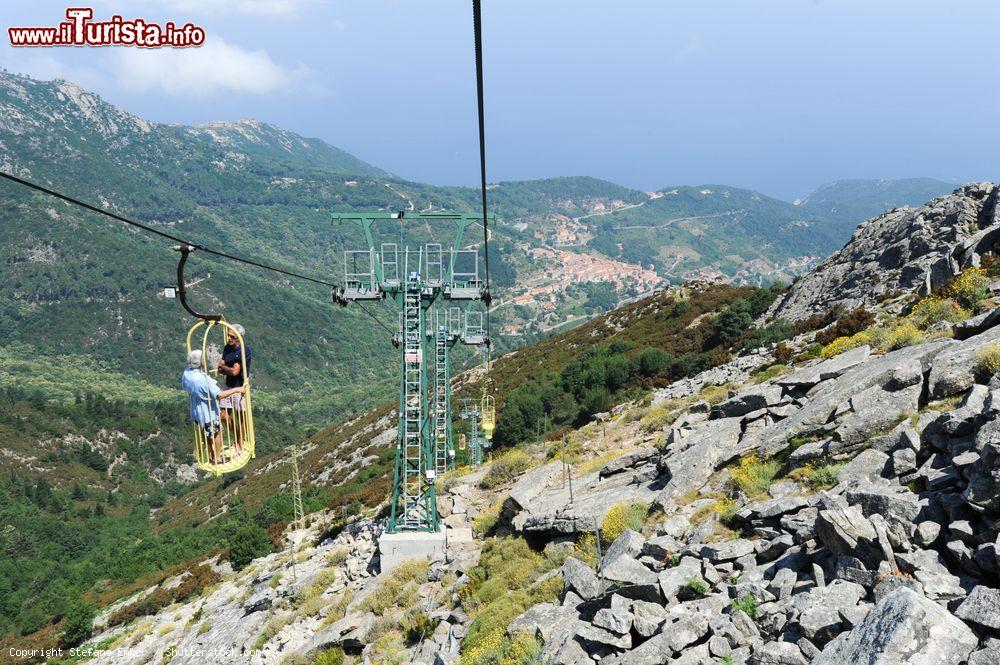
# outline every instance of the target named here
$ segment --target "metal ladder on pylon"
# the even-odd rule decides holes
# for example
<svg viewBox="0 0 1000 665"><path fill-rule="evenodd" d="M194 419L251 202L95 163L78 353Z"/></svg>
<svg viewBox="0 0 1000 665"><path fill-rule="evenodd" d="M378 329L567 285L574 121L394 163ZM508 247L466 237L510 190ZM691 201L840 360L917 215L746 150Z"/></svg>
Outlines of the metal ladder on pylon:
<svg viewBox="0 0 1000 665"><path fill-rule="evenodd" d="M448 455L449 441L448 432L450 416L450 380L448 364L448 339L449 333L447 324L442 322L440 317L436 317L434 341L435 349L434 411L434 448L435 470L437 475L441 475L447 470L449 461Z"/></svg>
<svg viewBox="0 0 1000 665"><path fill-rule="evenodd" d="M404 296L403 319L404 365L403 370L404 382L403 401L402 466L402 514L398 522L400 526L414 528L421 526L423 509L421 502L423 497L424 475L422 452L424 444L423 383L422 332L420 324L421 304L421 285L408 277Z"/></svg>

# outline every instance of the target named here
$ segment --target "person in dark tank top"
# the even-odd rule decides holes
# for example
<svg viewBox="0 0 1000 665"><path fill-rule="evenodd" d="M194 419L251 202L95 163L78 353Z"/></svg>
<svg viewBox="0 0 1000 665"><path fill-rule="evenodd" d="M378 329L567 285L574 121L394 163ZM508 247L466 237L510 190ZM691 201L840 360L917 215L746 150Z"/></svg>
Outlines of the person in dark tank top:
<svg viewBox="0 0 1000 665"><path fill-rule="evenodd" d="M227 330L227 342L223 349L217 368L219 373L225 375L225 384L227 389L243 387L249 379L249 371L252 357L251 352L245 341L245 330L240 324L233 324L231 329ZM237 413L245 410L245 392L234 393L231 397L220 400L221 416L222 421L232 432L237 455L242 453L243 428L239 426L239 422L241 414ZM242 345L240 337L244 337Z"/></svg>

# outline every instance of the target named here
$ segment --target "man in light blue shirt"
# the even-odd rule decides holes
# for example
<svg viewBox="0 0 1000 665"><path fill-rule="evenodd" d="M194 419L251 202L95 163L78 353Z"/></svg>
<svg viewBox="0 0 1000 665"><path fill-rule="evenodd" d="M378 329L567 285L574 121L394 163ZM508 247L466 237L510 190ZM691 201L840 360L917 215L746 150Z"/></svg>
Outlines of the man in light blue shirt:
<svg viewBox="0 0 1000 665"><path fill-rule="evenodd" d="M217 384L202 368L202 350L193 350L188 354L187 365L182 377L182 388L188 393L190 401L189 418L202 427L206 441L212 441L214 462L219 464L222 459L222 430L220 420L219 400L235 394L242 394L246 388L242 386L222 391Z"/></svg>

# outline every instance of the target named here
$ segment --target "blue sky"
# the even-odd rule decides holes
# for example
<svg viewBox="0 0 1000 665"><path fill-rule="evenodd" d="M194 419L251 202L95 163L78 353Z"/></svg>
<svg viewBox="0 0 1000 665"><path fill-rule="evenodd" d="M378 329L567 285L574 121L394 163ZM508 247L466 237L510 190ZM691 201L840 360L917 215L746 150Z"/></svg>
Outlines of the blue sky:
<svg viewBox="0 0 1000 665"><path fill-rule="evenodd" d="M587 174L648 190L676 184L718 183L749 187L789 200L833 179L931 176L954 181L998 179L1000 87L994 81L1000 54L1000 3L986 1L872 0L617 0L484 0L489 177L490 181ZM97 19L116 13L158 21L192 21L205 27L209 39L200 52L114 48L11 49L4 34L0 66L39 78L68 77L132 112L152 120L187 124L251 117L323 139L399 176L437 184L474 184L478 177L470 0L94 0ZM5 1L4 25L56 25L68 4L46 0Z"/></svg>

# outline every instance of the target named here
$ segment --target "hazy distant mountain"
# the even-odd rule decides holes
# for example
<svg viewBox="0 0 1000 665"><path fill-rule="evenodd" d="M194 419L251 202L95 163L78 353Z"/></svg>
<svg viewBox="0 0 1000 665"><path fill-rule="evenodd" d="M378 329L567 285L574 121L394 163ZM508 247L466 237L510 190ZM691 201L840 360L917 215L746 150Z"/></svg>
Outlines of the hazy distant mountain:
<svg viewBox="0 0 1000 665"><path fill-rule="evenodd" d="M811 193L794 203L799 206L829 220L838 235L845 232L844 241L851 234L859 222L896 207L904 206L918 206L933 198L951 193L958 185L931 178L908 178L893 180L866 180L856 179L835 181L822 185Z"/></svg>

